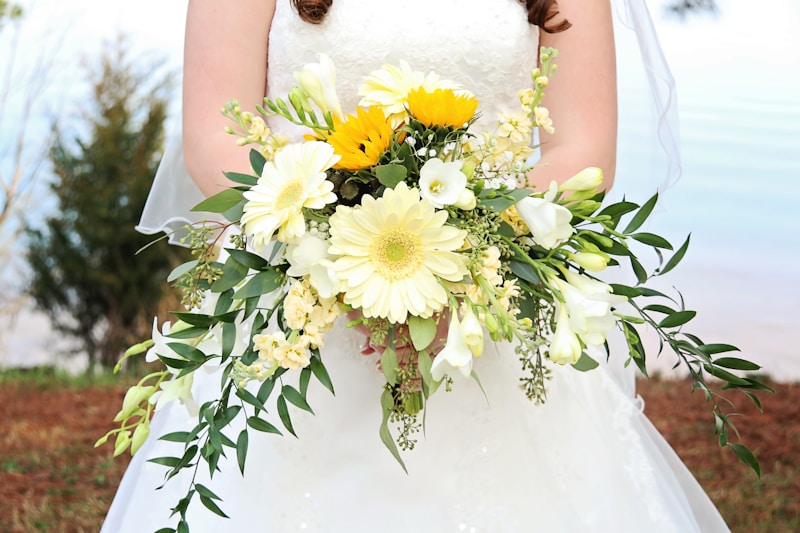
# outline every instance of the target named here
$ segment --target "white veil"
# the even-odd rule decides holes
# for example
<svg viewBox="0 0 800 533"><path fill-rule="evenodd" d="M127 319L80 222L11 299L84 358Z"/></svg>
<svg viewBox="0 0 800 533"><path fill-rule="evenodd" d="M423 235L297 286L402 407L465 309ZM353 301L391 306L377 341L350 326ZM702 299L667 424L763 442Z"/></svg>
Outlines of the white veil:
<svg viewBox="0 0 800 533"><path fill-rule="evenodd" d="M624 195L644 202L655 190L662 190L675 182L680 174L677 108L674 81L661 49L645 0L611 0L614 7L619 81L619 152L616 184L611 197ZM180 116L173 131L169 135L164 156L158 169L137 230L145 234L167 233L171 243L176 244L185 233L185 227L208 218L208 214L190 211L204 197L189 175L184 163L181 145Z"/></svg>

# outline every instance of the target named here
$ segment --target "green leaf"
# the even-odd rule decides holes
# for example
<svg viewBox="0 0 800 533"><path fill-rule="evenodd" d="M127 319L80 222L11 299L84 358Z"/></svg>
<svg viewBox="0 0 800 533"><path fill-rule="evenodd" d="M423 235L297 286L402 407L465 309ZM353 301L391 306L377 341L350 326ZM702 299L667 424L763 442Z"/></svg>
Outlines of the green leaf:
<svg viewBox="0 0 800 533"><path fill-rule="evenodd" d="M232 172L224 172L223 174L230 180L236 183L242 184L251 187L257 184L258 178L255 176L240 173Z"/></svg>
<svg viewBox="0 0 800 533"><path fill-rule="evenodd" d="M190 533L189 527L187 522L183 519L181 519L177 527L177 533Z"/></svg>
<svg viewBox="0 0 800 533"><path fill-rule="evenodd" d="M240 289L236 292L234 297L237 299L244 299L259 296L273 291L280 287L281 272L275 269L270 269L258 273L252 278Z"/></svg>
<svg viewBox="0 0 800 533"><path fill-rule="evenodd" d="M629 258L633 271L636 276L639 283L644 283L647 279L647 274L645 270L639 261L631 254Z"/></svg>
<svg viewBox="0 0 800 533"><path fill-rule="evenodd" d="M593 359L584 352L582 352L580 357L578 361L572 365L575 369L583 372L592 370L598 367L599 363Z"/></svg>
<svg viewBox="0 0 800 533"><path fill-rule="evenodd" d="M259 410L263 410L266 409L263 403L254 395L248 390L244 388L237 388L235 395L245 402L255 407Z"/></svg>
<svg viewBox="0 0 800 533"><path fill-rule="evenodd" d="M247 202L243 197L240 202L222 212L222 214L228 221L233 222L238 222L242 219L244 207Z"/></svg>
<svg viewBox="0 0 800 533"><path fill-rule="evenodd" d="M236 329L236 324L227 322L222 324L222 351L221 355L225 358L230 357L235 344L237 327Z"/></svg>
<svg viewBox="0 0 800 533"><path fill-rule="evenodd" d="M305 367L300 371L299 384L299 390L302 396L307 398L307 393L311 375L311 370L309 367Z"/></svg>
<svg viewBox="0 0 800 533"><path fill-rule="evenodd" d="M389 390L384 390L381 396L382 420L379 430L379 434L382 442L392 455L398 462L406 473L408 473L406 466L399 453L394 439L391 434L388 426L388 422L394 407L394 400Z"/></svg>
<svg viewBox="0 0 800 533"><path fill-rule="evenodd" d="M644 307L643 306L643 310L655 312L670 315L678 311L667 306L659 304L651 304Z"/></svg>
<svg viewBox="0 0 800 533"><path fill-rule="evenodd" d="M509 267L513 273L522 279L534 284L540 284L541 281L537 272L530 264L517 261L512 259L509 263Z"/></svg>
<svg viewBox="0 0 800 533"><path fill-rule="evenodd" d="M148 459L147 462L149 462L169 467L174 467L180 464L180 458L174 457L158 457L156 458Z"/></svg>
<svg viewBox="0 0 800 533"><path fill-rule="evenodd" d="M660 236L655 234L642 232L631 235L631 238L648 245L656 248L660 248L669 250L673 249L672 245L667 240Z"/></svg>
<svg viewBox="0 0 800 533"><path fill-rule="evenodd" d="M406 178L407 170L403 165L391 163L374 167L375 176L381 184L388 188L393 188Z"/></svg>
<svg viewBox="0 0 800 533"><path fill-rule="evenodd" d="M634 298L640 296L642 293L641 289L639 288L618 284L611 284L612 289L614 294L624 296L630 298Z"/></svg>
<svg viewBox="0 0 800 533"><path fill-rule="evenodd" d="M277 398L277 409L281 420L285 428L293 435L297 437L292 424L290 415L287 404L285 399L282 395Z"/></svg>
<svg viewBox="0 0 800 533"><path fill-rule="evenodd" d="M288 401L297 407L306 411L313 414L313 411L307 402L304 396L299 393L296 389L289 385L284 385L281 390L281 396L286 398L287 402Z"/></svg>
<svg viewBox="0 0 800 533"><path fill-rule="evenodd" d="M753 453L746 446L736 443L731 443L730 445L734 452L740 460L753 470L760 479L761 476L761 471L759 462Z"/></svg>
<svg viewBox="0 0 800 533"><path fill-rule="evenodd" d="M236 445L237 459L239 468L241 473L244 474L245 469L246 457L249 444L249 436L246 428L240 432Z"/></svg>
<svg viewBox="0 0 800 533"><path fill-rule="evenodd" d="M658 200L658 194L656 193L642 206L623 231L623 233L627 234L637 230L644 223L651 213Z"/></svg>
<svg viewBox="0 0 800 533"><path fill-rule="evenodd" d="M214 320L208 315L198 313L184 312L177 312L173 311L171 314L180 320L190 325L202 328L207 328L213 325Z"/></svg>
<svg viewBox="0 0 800 533"><path fill-rule="evenodd" d="M261 432L270 433L281 435L282 434L279 429L272 424L262 419L257 416L252 416L247 419L247 425L256 430Z"/></svg>
<svg viewBox="0 0 800 533"><path fill-rule="evenodd" d="M226 188L220 192L202 201L192 208L191 211L195 212L199 211L217 213L222 213L238 204L243 198L243 192L232 188Z"/></svg>
<svg viewBox="0 0 800 533"><path fill-rule="evenodd" d="M233 290L229 289L220 293L216 304L214 312L214 316L218 316L226 313L232 309L233 303Z"/></svg>
<svg viewBox="0 0 800 533"><path fill-rule="evenodd" d="M199 495L200 495L213 500L220 500L222 499L209 489L202 484L196 483L195 485L195 489Z"/></svg>
<svg viewBox="0 0 800 533"><path fill-rule="evenodd" d="M248 272L248 268L237 261L230 258L223 266L223 271L222 276L211 285L211 292L223 292L233 288L237 285L244 279Z"/></svg>
<svg viewBox="0 0 800 533"><path fill-rule="evenodd" d="M739 349L735 346L727 344L702 344L699 348L702 352L709 355L713 355L719 353L734 351L739 351Z"/></svg>
<svg viewBox="0 0 800 533"><path fill-rule="evenodd" d="M208 358L202 351L188 344L177 342L171 342L166 345L173 350L179 355L192 362L205 362Z"/></svg>
<svg viewBox="0 0 800 533"><path fill-rule="evenodd" d="M435 381L432 376L431 371L433 360L427 351L423 350L418 353L418 367L423 381L423 385L426 389L427 395L429 396L435 393L441 383Z"/></svg>
<svg viewBox="0 0 800 533"><path fill-rule="evenodd" d="M687 323L696 316L696 311L685 310L687 311L678 311L664 318L658 325L659 328L668 328L677 327Z"/></svg>
<svg viewBox="0 0 800 533"><path fill-rule="evenodd" d="M181 442L185 443L195 439L190 432L183 431L179 431L166 434L161 436L158 440L161 440L171 442Z"/></svg>
<svg viewBox="0 0 800 533"><path fill-rule="evenodd" d="M412 315L408 317L407 323L410 335L414 348L418 351L426 349L435 339L437 332L437 325L434 318L422 318Z"/></svg>
<svg viewBox="0 0 800 533"><path fill-rule="evenodd" d="M689 235L679 249L675 253L667 262L664 267L658 270L659 275L663 275L670 271L678 265L685 255L689 245L691 235Z"/></svg>
<svg viewBox="0 0 800 533"><path fill-rule="evenodd" d="M397 383L397 379L398 359L396 351L391 346L387 346L381 355L380 362L382 371L388 384L393 386Z"/></svg>
<svg viewBox="0 0 800 533"><path fill-rule="evenodd" d="M614 218L618 218L639 208L638 204L631 202L621 201L609 205L601 211L599 212L597 216L606 215Z"/></svg>
<svg viewBox="0 0 800 533"><path fill-rule="evenodd" d="M274 389L275 381L271 379L266 379L260 387L258 392L256 396L262 404L266 402Z"/></svg>
<svg viewBox="0 0 800 533"><path fill-rule="evenodd" d="M197 266L199 262L197 260L193 260L182 264L172 270L168 276L167 281L171 283L181 277L185 274L189 272Z"/></svg>
<svg viewBox="0 0 800 533"><path fill-rule="evenodd" d="M266 158L259 151L255 149L251 149L249 156L251 166L255 173L259 176L263 173L263 168L266 163Z"/></svg>
<svg viewBox="0 0 800 533"><path fill-rule="evenodd" d="M212 499L206 497L201 494L200 499L201 503L208 509L219 516L225 518L229 518L218 506Z"/></svg>
<svg viewBox="0 0 800 533"><path fill-rule="evenodd" d="M313 373L320 383L325 387L333 394L335 394L333 385L330 377L323 363L319 357L312 357L311 359L310 366Z"/></svg>
<svg viewBox="0 0 800 533"><path fill-rule="evenodd" d="M258 255L245 250L233 249L227 249L227 251L233 259L249 268L256 270L262 270L270 265L268 261L262 257Z"/></svg>
<svg viewBox="0 0 800 533"><path fill-rule="evenodd" d="M478 204L482 207L489 209L497 213L503 212L521 199L531 195L531 191L523 188L506 191L503 191L502 196L498 196L493 198L479 197L478 200Z"/></svg>
<svg viewBox="0 0 800 533"><path fill-rule="evenodd" d="M709 374L736 386L741 386L748 387L751 383L751 382L732 373L707 363L703 363L704 370Z"/></svg>
<svg viewBox="0 0 800 533"><path fill-rule="evenodd" d="M194 339L203 335L208 332L208 327L193 327L195 326L173 331L165 337L172 339L181 340Z"/></svg>
<svg viewBox="0 0 800 533"><path fill-rule="evenodd" d="M747 371L756 371L761 369L760 365L754 363L750 361L739 358L729 357L723 357L713 361L714 365L736 370ZM704 347L700 347L701 351Z"/></svg>

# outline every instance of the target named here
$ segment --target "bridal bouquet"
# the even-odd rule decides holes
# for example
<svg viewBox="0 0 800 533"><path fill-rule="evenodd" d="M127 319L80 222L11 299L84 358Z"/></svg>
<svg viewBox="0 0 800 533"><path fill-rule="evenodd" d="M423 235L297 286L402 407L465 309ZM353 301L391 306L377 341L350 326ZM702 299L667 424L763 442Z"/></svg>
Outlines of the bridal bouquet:
<svg viewBox="0 0 800 533"><path fill-rule="evenodd" d="M153 328L153 339L130 348L125 357L147 352L147 360L161 359L167 369L146 376L127 392L117 420L122 425L100 440L115 436L115 454L137 451L149 434L149 413L177 399L199 417L193 431L168 433L160 438L185 444L181 455L150 459L169 468L168 478L204 460L213 474L226 449L234 451L244 472L249 430L294 434L291 409L312 410L306 398L312 379L334 392L321 350L336 319L362 330L377 353L385 384L380 403L384 414L379 437L402 466L401 450L411 450L428 397L465 379L480 380L472 367L488 340L513 342L524 372L520 385L534 402L545 402L548 376L554 371L591 371L599 363L589 355L607 346L605 337L613 328L623 331L631 361L646 373L645 349L637 326L646 325L685 362L695 384L712 401L718 439L756 469L755 457L742 445L728 442L729 418L723 414L704 377L711 374L733 389L764 389L760 382L734 373L759 369L747 360L719 355L736 349L725 344L707 344L682 329L696 314L677 300L647 286L650 278L672 271L686 253L689 239L674 252L668 240L640 229L656 205L657 195L640 205L627 201L603 205L602 171L589 167L561 184L534 191L527 187L535 128L552 131L553 125L541 102L554 66L555 50L542 49L540 67L532 72L532 87L520 91L518 112L497 117L495 128L475 128L481 105L469 91L432 73L415 72L408 64L386 65L363 80L360 107L345 116L336 96L333 65L325 55L296 74L297 85L285 99L267 99L258 114L243 112L234 101L222 110L234 122L230 130L249 151L253 174L225 173L233 185L195 207L225 219L192 228L189 241L196 258L174 270L169 280L184 288L187 311L173 313L178 321ZM220 396L199 406L190 395L194 373L211 365L223 367ZM182 516L195 494L212 511L224 516L211 489L195 483L174 510ZM262 116L279 117L305 133L304 141L296 142L270 130ZM636 281L631 285L603 283L599 276L609 266L629 269ZM659 265L649 274L634 251L636 247L652 248ZM242 416L247 424L237 435L228 435L233 421ZM266 403L275 404L276 420L267 416ZM231 239L219 253L222 234Z"/></svg>

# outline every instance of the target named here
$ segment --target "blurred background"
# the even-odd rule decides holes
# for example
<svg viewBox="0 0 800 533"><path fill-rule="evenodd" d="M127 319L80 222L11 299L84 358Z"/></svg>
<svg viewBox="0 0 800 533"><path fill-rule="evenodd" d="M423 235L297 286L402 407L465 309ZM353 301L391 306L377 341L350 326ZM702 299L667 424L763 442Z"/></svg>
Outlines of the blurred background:
<svg viewBox="0 0 800 533"><path fill-rule="evenodd" d="M173 297L160 286L141 288L181 258L179 250L150 251L134 259L132 252L152 239L131 234L162 147L162 129L169 130L178 104L182 38L186 0L141 0L135 3L114 3L91 0L0 0L0 165L0 275L0 367L52 365L76 371L112 361L125 344L148 336L151 318ZM794 336L800 322L796 305L800 291L794 270L800 259L800 218L794 210L800 191L800 4L794 0L764 0L756 6L746 0L647 0L678 87L683 177L666 191L660 211L648 230L668 236L677 247L690 232L692 241L687 257L664 283L680 288L688 308L699 311L692 328L704 341L733 343L778 381L800 379L800 356ZM647 200L638 177L648 174L648 159L636 154L637 130L623 126L618 189L636 202ZM652 363L667 376L672 360ZM629 52L622 44L621 58Z"/></svg>

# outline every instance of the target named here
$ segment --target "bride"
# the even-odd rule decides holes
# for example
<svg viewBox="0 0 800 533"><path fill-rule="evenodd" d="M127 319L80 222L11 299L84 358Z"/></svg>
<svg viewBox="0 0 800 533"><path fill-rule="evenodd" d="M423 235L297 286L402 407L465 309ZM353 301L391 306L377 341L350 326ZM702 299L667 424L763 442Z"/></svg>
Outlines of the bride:
<svg viewBox="0 0 800 533"><path fill-rule="evenodd" d="M426 432L414 450L404 455L409 473L405 474L378 439L382 377L372 359L361 356L362 335L340 326L322 354L337 390L335 398L324 390L310 390L309 401L317 415L296 414L294 426L299 438L252 434L244 477L233 461L222 461L220 473L203 482L222 498L221 506L230 519L218 517L196 502L187 513L192 531L459 532L506 532L641 531L714 532L729 530L708 497L642 412L642 404L633 396L633 372L622 367L625 357L614 357L604 366L587 374L559 367L549 385L547 404L535 407L518 388L519 363L511 345L493 344L475 365L486 395L473 382L460 382L451 392L434 395L427 406ZM541 133L541 159L529 177L530 186L541 188L553 180L562 181L586 166L602 166L610 188L616 166L616 79L612 8L608 2L569 0L260 0L190 0L187 17L183 101L183 159L196 187L185 176L180 150L168 151L140 226L152 231L185 225L189 206L226 186L221 170L248 172L247 151L237 146L224 131L227 121L217 110L234 97L245 107L261 103L263 96L284 96L294 84L292 73L326 52L338 67L338 95L354 97L361 78L386 63L408 62L415 70L434 71L476 93L486 121L516 105L516 91L527 84L541 45L559 49L559 68L545 102L557 127L556 134ZM162 486L165 469L146 459L175 454L177 444L157 440L160 434L192 428L195 422L184 406L174 402L155 413L150 438L131 461L102 529L108 533L153 531L178 524L169 509L184 495L191 478L179 475ZM193 393L199 404L219 393L219 370L197 373ZM643 10L643 0L629 0L628 9ZM354 111L358 101L344 99L343 108ZM276 122L273 131L295 132Z"/></svg>

